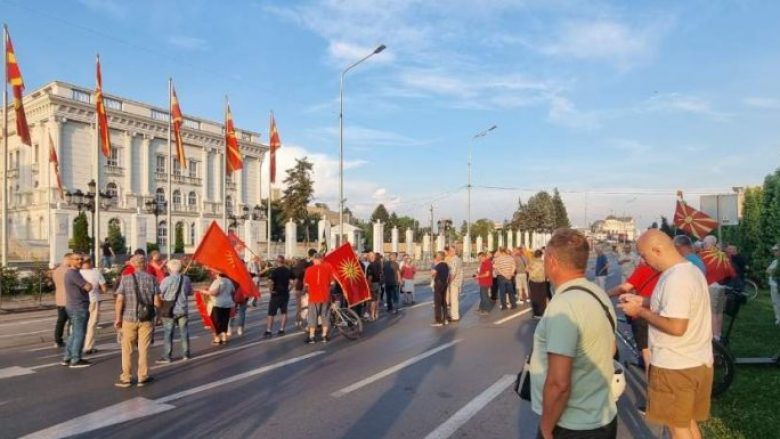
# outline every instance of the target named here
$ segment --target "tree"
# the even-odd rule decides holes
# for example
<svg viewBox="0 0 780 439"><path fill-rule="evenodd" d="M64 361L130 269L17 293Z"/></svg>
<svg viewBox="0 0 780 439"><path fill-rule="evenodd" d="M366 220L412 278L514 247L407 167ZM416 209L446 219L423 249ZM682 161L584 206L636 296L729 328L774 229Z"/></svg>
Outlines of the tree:
<svg viewBox="0 0 780 439"><path fill-rule="evenodd" d="M571 227L571 223L568 216L567 210L560 196L560 194L557 188L555 188L553 196L552 201L554 216L554 228L567 228Z"/></svg>
<svg viewBox="0 0 780 439"><path fill-rule="evenodd" d="M75 252L85 253L85 254L89 253L92 247L92 239L89 235L88 228L89 230L87 217L84 212L80 212L78 216L74 219L73 226L73 237L69 243L69 247Z"/></svg>
<svg viewBox="0 0 780 439"><path fill-rule="evenodd" d="M372 223L378 220L386 224L389 222L390 216L386 208L383 204L379 204L372 213L370 218Z"/></svg>
<svg viewBox="0 0 780 439"><path fill-rule="evenodd" d="M274 200L271 204L271 238L273 241L277 241L283 238L284 234L284 229L285 219L283 216L282 206L280 200ZM268 204L267 199L261 201L262 212L268 212Z"/></svg>
<svg viewBox="0 0 780 439"><path fill-rule="evenodd" d="M520 199L518 202L518 210L514 213L513 218L511 223L513 227L520 230L541 231L553 231L558 223L555 206L552 198L547 191L541 191L529 198L526 205ZM568 217L562 202L561 203L562 210L561 215L562 221L568 224Z"/></svg>
<svg viewBox="0 0 780 439"><path fill-rule="evenodd" d="M175 230L175 234L174 253L179 254L184 254L184 232L183 223L179 222L180 223L176 223Z"/></svg>
<svg viewBox="0 0 780 439"><path fill-rule="evenodd" d="M126 238L121 234L121 230L118 221L114 220L110 220L108 224L108 231L107 236L110 246L113 250L116 255L122 255L127 253Z"/></svg>
<svg viewBox="0 0 780 439"><path fill-rule="evenodd" d="M760 232L758 244L753 252L753 264L757 269L766 268L769 264L773 256L771 251L771 247L780 242L780 170L776 170L773 174L770 174L765 178L763 190L760 226ZM754 279L763 281L766 276L763 275Z"/></svg>
<svg viewBox="0 0 780 439"><path fill-rule="evenodd" d="M486 240L488 235L494 231L494 223L488 219L483 218L478 220L472 224L471 229L471 233L474 240L481 235Z"/></svg>
<svg viewBox="0 0 780 439"><path fill-rule="evenodd" d="M287 175L284 181L285 187L282 198L282 215L283 223L290 219L294 221L302 220L307 218L308 214L307 208L314 194L313 182L311 175L313 169L313 165L306 156L301 159L296 159L296 163L292 168L287 170Z"/></svg>
<svg viewBox="0 0 780 439"><path fill-rule="evenodd" d="M755 253L761 244L761 225L762 211L763 187L748 187L745 191L744 195L743 210L743 216L739 226L739 237L738 246L742 255L746 257L749 261L755 258ZM749 276L753 279L760 279L764 278L764 271L765 267L751 262L749 264Z"/></svg>

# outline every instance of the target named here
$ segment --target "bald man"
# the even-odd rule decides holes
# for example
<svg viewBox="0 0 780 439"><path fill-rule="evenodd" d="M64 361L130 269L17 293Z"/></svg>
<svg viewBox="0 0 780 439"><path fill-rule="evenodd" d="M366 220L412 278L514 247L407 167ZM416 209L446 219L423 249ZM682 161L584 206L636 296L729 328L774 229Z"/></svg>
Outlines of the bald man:
<svg viewBox="0 0 780 439"><path fill-rule="evenodd" d="M649 325L649 343L651 354L647 398L647 420L669 426L673 439L684 438L702 438L697 423L708 419L713 376L713 357L711 339L711 319L708 288L703 274L677 251L671 238L657 230L649 230L640 237L637 244L638 252L649 265L662 273L648 305L641 296L626 294L620 296L620 307L626 315L645 319Z"/></svg>

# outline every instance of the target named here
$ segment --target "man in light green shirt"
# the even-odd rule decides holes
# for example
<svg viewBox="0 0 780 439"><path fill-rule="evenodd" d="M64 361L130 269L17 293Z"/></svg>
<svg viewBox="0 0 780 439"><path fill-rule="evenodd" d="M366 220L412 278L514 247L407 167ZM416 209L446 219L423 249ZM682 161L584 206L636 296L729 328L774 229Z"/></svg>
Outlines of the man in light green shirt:
<svg viewBox="0 0 780 439"><path fill-rule="evenodd" d="M547 244L544 257L545 271L556 291L536 329L530 367L532 407L540 416L539 436L546 439L561 436L599 439L615 438L617 433L617 408L611 393L611 383L614 373L613 356L616 348L614 331L610 319L615 322L615 313L609 298L603 290L584 277L589 253L588 240L580 233L570 229L563 229L556 232Z"/></svg>

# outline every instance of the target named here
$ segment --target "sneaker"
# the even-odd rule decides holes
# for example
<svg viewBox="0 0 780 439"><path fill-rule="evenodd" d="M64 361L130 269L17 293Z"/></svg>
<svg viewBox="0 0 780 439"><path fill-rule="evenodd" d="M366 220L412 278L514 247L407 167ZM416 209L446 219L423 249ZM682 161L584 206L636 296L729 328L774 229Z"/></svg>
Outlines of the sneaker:
<svg viewBox="0 0 780 439"><path fill-rule="evenodd" d="M321 342L324 343L328 343L330 339L330 337L326 335L322 337Z"/></svg>
<svg viewBox="0 0 780 439"><path fill-rule="evenodd" d="M436 322L431 324L432 327L440 327L444 326L444 324L439 322Z"/></svg>
<svg viewBox="0 0 780 439"><path fill-rule="evenodd" d="M502 305L501 307L500 305L500 310L506 310L506 307Z"/></svg>
<svg viewBox="0 0 780 439"><path fill-rule="evenodd" d="M84 360L80 360L75 363L71 363L68 368L84 368L92 366L92 363L88 361Z"/></svg>
<svg viewBox="0 0 780 439"><path fill-rule="evenodd" d="M237 332L238 336L243 336L244 332L244 329L240 327L238 329L237 327Z"/></svg>
<svg viewBox="0 0 780 439"><path fill-rule="evenodd" d="M285 330L284 330L281 329L277 331L277 336L281 336L285 335Z"/></svg>
<svg viewBox="0 0 780 439"><path fill-rule="evenodd" d="M543 317L542 316L534 315L533 314L532 319L539 320Z"/></svg>
<svg viewBox="0 0 780 439"><path fill-rule="evenodd" d="M456 323L460 321L460 318L456 318L458 319L449 319L449 322L452 323Z"/></svg>
<svg viewBox="0 0 780 439"><path fill-rule="evenodd" d="M231 336L232 334L232 328L228 327L227 332L226 331L227 336Z"/></svg>
<svg viewBox="0 0 780 439"><path fill-rule="evenodd" d="M161 358L155 361L157 362L155 363L160 364L169 364L173 361L169 358Z"/></svg>
<svg viewBox="0 0 780 439"><path fill-rule="evenodd" d="M189 355L186 355L182 357L182 360L187 361L192 359L193 358Z"/></svg>
<svg viewBox="0 0 780 439"><path fill-rule="evenodd" d="M305 338L305 343L308 344L312 344L316 343L316 341L313 337L309 337L307 336L306 340Z"/></svg>
<svg viewBox="0 0 780 439"><path fill-rule="evenodd" d="M132 383L128 381L117 381L115 384L116 387L121 388L128 388L132 386Z"/></svg>
<svg viewBox="0 0 780 439"><path fill-rule="evenodd" d="M65 359L60 362L60 365L65 366L70 366L71 361L69 360L71 359Z"/></svg>
<svg viewBox="0 0 780 439"><path fill-rule="evenodd" d="M94 349L90 349L83 352L86 355L90 355L94 354L98 352L98 350L93 348Z"/></svg>
<svg viewBox="0 0 780 439"><path fill-rule="evenodd" d="M65 347L65 343L61 342L55 342L54 344L54 348L56 349L63 348Z"/></svg>
<svg viewBox="0 0 780 439"><path fill-rule="evenodd" d="M264 333L264 337L267 338L273 337L271 336L273 335L271 331L266 330Z"/></svg>
<svg viewBox="0 0 780 439"><path fill-rule="evenodd" d="M140 379L137 383L138 388L139 387L142 387L149 384L154 381L154 378L150 376L145 379L141 381Z"/></svg>

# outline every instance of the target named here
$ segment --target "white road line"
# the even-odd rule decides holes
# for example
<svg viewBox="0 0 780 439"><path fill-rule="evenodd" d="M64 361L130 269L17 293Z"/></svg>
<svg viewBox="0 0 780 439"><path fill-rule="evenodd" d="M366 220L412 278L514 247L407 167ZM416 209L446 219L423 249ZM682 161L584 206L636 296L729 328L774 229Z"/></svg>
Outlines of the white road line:
<svg viewBox="0 0 780 439"><path fill-rule="evenodd" d="M418 303L414 305L402 308L400 309L412 309L423 306L427 305L431 305L433 303L432 299L431 301L427 301Z"/></svg>
<svg viewBox="0 0 780 439"><path fill-rule="evenodd" d="M268 365L226 378L209 383L153 400L141 397L136 397L122 402L24 436L27 439L61 438L77 435L170 410L177 407L167 403L177 400L257 375L314 357L325 353L325 351L315 351L308 354Z"/></svg>
<svg viewBox="0 0 780 439"><path fill-rule="evenodd" d="M115 351L111 352L108 352L100 354L85 356L84 359L92 360L94 359L111 356L119 354L121 352ZM55 363L50 363L39 365L28 367L32 370L37 370L46 368L54 366L60 365L60 362L53 362Z"/></svg>
<svg viewBox="0 0 780 439"><path fill-rule="evenodd" d="M391 367L377 373L342 389L332 393L331 396L335 398L339 398L381 379L416 363L443 350L448 349L463 340L461 339L457 339L453 341L429 350Z"/></svg>
<svg viewBox="0 0 780 439"><path fill-rule="evenodd" d="M515 376L511 375L503 375L499 380L473 399L454 414L446 421L425 437L425 439L446 439L450 437L461 427L495 398L508 388L515 380Z"/></svg>
<svg viewBox="0 0 780 439"><path fill-rule="evenodd" d="M29 332L20 333L16 333L0 335L0 338L19 337L17 336L30 335L44 333L53 332L50 328L45 330L41 330Z"/></svg>
<svg viewBox="0 0 780 439"><path fill-rule="evenodd" d="M495 325L499 325L504 323L510 320L521 316L531 311L533 309L529 308L514 314L508 316L494 322L493 324Z"/></svg>
<svg viewBox="0 0 780 439"><path fill-rule="evenodd" d="M18 366L12 366L6 368L0 369L0 379L9 378L18 376L27 375L35 372L29 368L22 367Z"/></svg>

